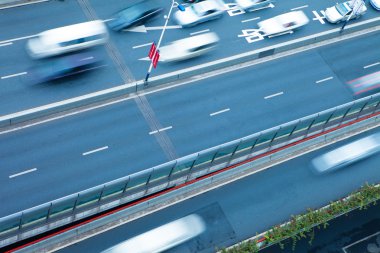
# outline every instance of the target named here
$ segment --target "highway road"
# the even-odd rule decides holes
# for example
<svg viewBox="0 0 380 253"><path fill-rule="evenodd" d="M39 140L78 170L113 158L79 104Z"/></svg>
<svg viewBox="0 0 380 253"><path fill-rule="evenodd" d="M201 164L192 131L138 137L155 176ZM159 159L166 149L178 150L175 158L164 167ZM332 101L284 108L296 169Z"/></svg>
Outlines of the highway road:
<svg viewBox="0 0 380 253"><path fill-rule="evenodd" d="M160 1L165 8L163 14L144 26L146 32L127 31L119 33L110 32L111 40L105 47L98 47L88 51L93 54L97 55L104 59L104 67L92 72L51 83L32 85L28 82L28 73L32 67L48 60L32 61L25 51L25 44L28 39L45 30L95 19L109 20L115 12L125 7L125 2L117 0L79 0L77 1L52 1L16 8L1 10L0 25L3 29L0 35L0 62L5 63L0 70L1 99L0 115L4 115L105 89L144 78L150 63L146 59L150 43L158 40L164 21L164 16L169 10L170 1ZM340 26L326 23L321 11L336 2L295 0L291 1L278 1L273 8L247 13L234 9L231 0L225 2L227 10L223 18L187 29L178 27L172 19L169 23L169 28L165 34L163 44L182 38L209 31L216 32L220 38L220 45L215 51L196 59L174 64L161 64L152 72L152 76L183 69L237 54L291 40L328 30ZM303 10L310 19L310 23L295 33L272 38L267 38L249 43L244 34L252 32L257 28L257 22L292 10ZM380 14L368 5L368 11L361 19L350 22L359 22L375 18ZM29 25L24 25L26 19ZM70 19L66 16L70 12Z"/></svg>
<svg viewBox="0 0 380 253"><path fill-rule="evenodd" d="M380 173L379 169L380 155L376 155L330 174L316 175L310 170L310 160L328 151L357 139L379 131L379 129L375 129L368 132L312 152L224 186L187 200L103 233L58 251L62 253L71 252L98 252L134 236L171 221L193 213L199 214L205 221L207 228L204 233L192 240L168 251L172 253L177 252L185 253L196 252L214 252L215 248L222 248L253 236L266 230L273 226L286 221L293 215L305 212L309 208L319 208L334 200L344 197L366 183L380 183Z"/></svg>
<svg viewBox="0 0 380 253"><path fill-rule="evenodd" d="M380 66L365 67L379 60L375 45L379 44L380 34L375 34L328 46L216 76L173 88L159 91L97 109L15 131L0 133L0 189L3 193L0 197L0 201L7 204L0 209L0 216L4 216L117 178L220 144L326 109L351 101L352 96L345 86L344 82L354 77L379 70ZM352 49L361 52L353 55Z"/></svg>

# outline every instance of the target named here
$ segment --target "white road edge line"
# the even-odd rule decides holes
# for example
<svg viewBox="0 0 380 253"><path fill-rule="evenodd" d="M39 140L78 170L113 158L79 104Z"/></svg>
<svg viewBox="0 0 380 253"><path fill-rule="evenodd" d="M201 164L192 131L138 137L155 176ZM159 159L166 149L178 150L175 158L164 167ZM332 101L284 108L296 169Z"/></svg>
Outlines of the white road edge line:
<svg viewBox="0 0 380 253"><path fill-rule="evenodd" d="M33 172L37 170L37 168L32 168L34 169L30 169L19 173L14 174L9 176L9 178L13 178L19 176L29 173Z"/></svg>
<svg viewBox="0 0 380 253"><path fill-rule="evenodd" d="M331 77L328 77L324 79L319 80L315 82L316 84L327 81L333 79L332 75Z"/></svg>
<svg viewBox="0 0 380 253"><path fill-rule="evenodd" d="M84 156L97 152L107 149L108 149L108 146L106 146L96 149L86 152L82 153L83 157Z"/></svg>
<svg viewBox="0 0 380 253"><path fill-rule="evenodd" d="M202 33L208 32L211 30L207 29L204 29L206 30L202 30L197 32L190 33L191 36Z"/></svg>
<svg viewBox="0 0 380 253"><path fill-rule="evenodd" d="M264 99L268 99L271 98L281 95L285 94L283 93L285 92L281 92L274 94L264 97Z"/></svg>
<svg viewBox="0 0 380 253"><path fill-rule="evenodd" d="M230 108L226 108L228 109L224 109L210 114L211 117L225 112L230 111Z"/></svg>
<svg viewBox="0 0 380 253"><path fill-rule="evenodd" d="M309 5L304 5L299 7L293 8L292 7L291 11L297 10L305 8L309 7L307 6Z"/></svg>
<svg viewBox="0 0 380 253"><path fill-rule="evenodd" d="M260 19L260 17L256 17L254 18L249 19L245 20L240 21L243 23L256 20Z"/></svg>
<svg viewBox="0 0 380 253"><path fill-rule="evenodd" d="M374 64L367 65L363 67L364 69L372 67L380 64L380 62L375 62L377 63L372 63Z"/></svg>
<svg viewBox="0 0 380 253"><path fill-rule="evenodd" d="M27 74L27 72L20 72L22 73L18 73L6 76L1 77L1 79L5 79L18 76Z"/></svg>
<svg viewBox="0 0 380 253"><path fill-rule="evenodd" d="M172 129L172 126L169 126L169 127L158 129L160 130L157 130L149 132L149 135L155 134L159 132L162 132L167 130Z"/></svg>
<svg viewBox="0 0 380 253"><path fill-rule="evenodd" d="M152 42L144 44L135 46L131 47L134 49L143 47L147 46L152 45Z"/></svg>
<svg viewBox="0 0 380 253"><path fill-rule="evenodd" d="M12 42L7 42L9 43L4 43L0 44L0 47L11 45L14 43Z"/></svg>

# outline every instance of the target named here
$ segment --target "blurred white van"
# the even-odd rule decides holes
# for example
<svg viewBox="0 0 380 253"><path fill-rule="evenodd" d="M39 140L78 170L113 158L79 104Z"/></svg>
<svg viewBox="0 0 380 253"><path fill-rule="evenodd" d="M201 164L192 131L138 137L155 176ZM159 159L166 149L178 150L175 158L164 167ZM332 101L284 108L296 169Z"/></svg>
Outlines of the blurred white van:
<svg viewBox="0 0 380 253"><path fill-rule="evenodd" d="M333 150L313 159L312 162L312 166L315 172L318 174L326 173L343 167L370 156L380 152L380 132L375 134L371 135L355 141Z"/></svg>
<svg viewBox="0 0 380 253"><path fill-rule="evenodd" d="M210 32L174 41L160 48L160 61L164 62L168 62L179 61L188 59L199 56L206 53L215 48L219 40L219 38L216 33Z"/></svg>
<svg viewBox="0 0 380 253"><path fill-rule="evenodd" d="M42 58L54 56L87 48L97 45L104 44L108 38L108 33L103 21L97 20L88 22L71 25L49 30L42 32L35 37L28 40L26 47L29 54L32 58Z"/></svg>
<svg viewBox="0 0 380 253"><path fill-rule="evenodd" d="M203 219L199 215L193 214L171 222L134 237L101 252L104 253L156 253L164 251L176 246L201 234L206 229Z"/></svg>

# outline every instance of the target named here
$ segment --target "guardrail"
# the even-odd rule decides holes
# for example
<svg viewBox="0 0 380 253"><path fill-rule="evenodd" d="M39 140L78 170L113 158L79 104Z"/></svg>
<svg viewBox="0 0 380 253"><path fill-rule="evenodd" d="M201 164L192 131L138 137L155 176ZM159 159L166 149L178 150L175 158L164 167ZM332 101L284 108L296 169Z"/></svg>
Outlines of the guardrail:
<svg viewBox="0 0 380 253"><path fill-rule="evenodd" d="M148 87L152 87L206 73L212 71L266 57L279 53L304 46L309 46L316 43L343 36L366 29L368 32L380 30L380 17L369 20L366 20L352 24L347 25L343 33L339 34L340 26L336 28L326 31L301 38L284 42L276 45L263 48L244 53L221 59L213 62L202 64L192 67L157 76L151 76L148 86L145 86L143 80L126 84L100 91L58 102L34 108L3 116L0 116L0 127L5 127L41 117L48 116L57 113L74 109L82 106L123 96L143 90Z"/></svg>
<svg viewBox="0 0 380 253"><path fill-rule="evenodd" d="M373 116L380 113L380 94L367 97L315 114L233 141L151 168L86 190L44 204L0 219L0 247L5 246L30 237L110 209L175 186L187 184L195 179L254 158L269 152L309 138L314 135L327 131L356 120Z"/></svg>

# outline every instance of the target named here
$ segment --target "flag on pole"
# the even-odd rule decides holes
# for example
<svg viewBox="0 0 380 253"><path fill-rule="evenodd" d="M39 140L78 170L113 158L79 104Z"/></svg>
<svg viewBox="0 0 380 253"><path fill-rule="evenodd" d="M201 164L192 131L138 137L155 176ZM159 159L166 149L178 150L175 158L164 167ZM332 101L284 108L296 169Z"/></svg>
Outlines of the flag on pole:
<svg viewBox="0 0 380 253"><path fill-rule="evenodd" d="M149 54L150 55L148 55L150 59L152 59L156 52L156 46L154 42L153 42L150 49Z"/></svg>
<svg viewBox="0 0 380 253"><path fill-rule="evenodd" d="M152 61L153 63L153 67L156 68L159 58L160 57L159 50L157 50L154 56Z"/></svg>

